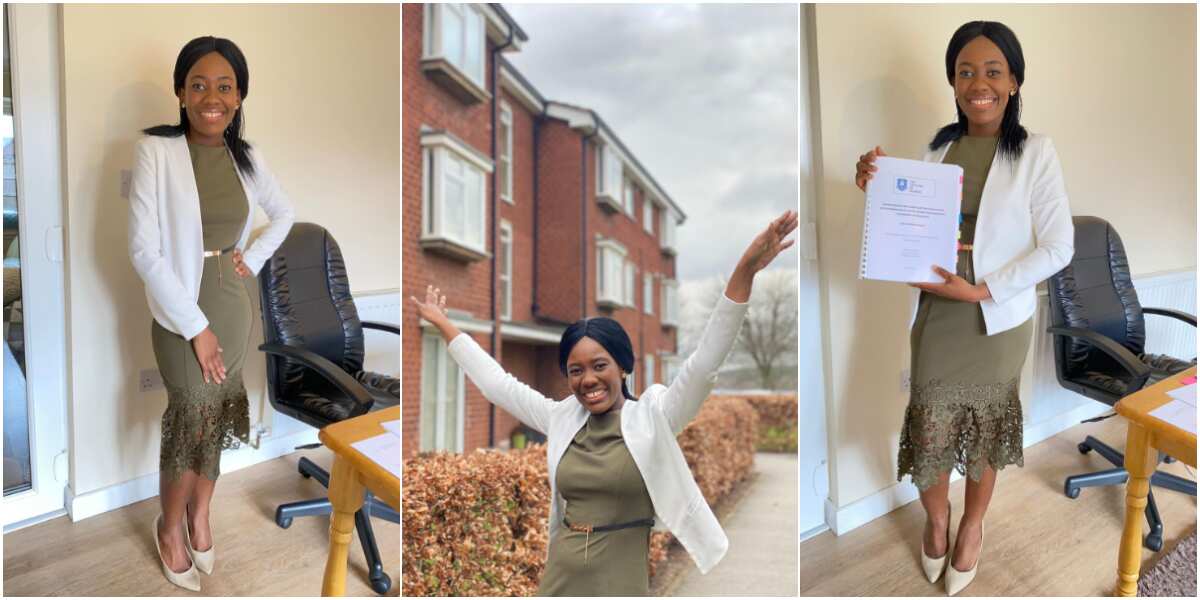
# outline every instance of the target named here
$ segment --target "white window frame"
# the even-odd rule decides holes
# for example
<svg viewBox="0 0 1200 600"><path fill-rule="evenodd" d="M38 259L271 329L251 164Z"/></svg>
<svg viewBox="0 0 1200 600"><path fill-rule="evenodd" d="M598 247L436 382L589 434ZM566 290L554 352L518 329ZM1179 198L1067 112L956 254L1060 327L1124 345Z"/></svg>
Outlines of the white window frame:
<svg viewBox="0 0 1200 600"><path fill-rule="evenodd" d="M480 88L485 88L484 76L486 57L486 30L485 17L470 3L427 3L425 7L425 14L423 38L424 42L424 59L443 59ZM450 48L444 38L443 24L450 15L460 18L462 22L461 39L457 40L461 46L462 56L457 56L456 48ZM473 51L474 57L467 56L469 51ZM473 58L474 64L468 63Z"/></svg>
<svg viewBox="0 0 1200 600"><path fill-rule="evenodd" d="M597 277L596 300L598 304L606 304L614 306L624 304L624 283L627 251L623 245L613 239L601 239L596 241L597 271ZM615 265L620 265L619 269L605 268ZM610 276L615 277L615 281L608 281Z"/></svg>
<svg viewBox="0 0 1200 600"><path fill-rule="evenodd" d="M674 216L672 212L669 208L664 208L662 214L660 231L661 241L661 248L673 252L676 250L675 242L676 232L676 224Z"/></svg>
<svg viewBox="0 0 1200 600"><path fill-rule="evenodd" d="M643 276L643 310L645 314L654 315L654 275L646 271Z"/></svg>
<svg viewBox="0 0 1200 600"><path fill-rule="evenodd" d="M637 268L635 263L631 260L626 260L623 266L623 283L622 288L623 302L627 307L636 308L636 290Z"/></svg>
<svg viewBox="0 0 1200 600"><path fill-rule="evenodd" d="M648 193L643 193L643 214L642 216L643 226L646 233L653 237L654 233L654 206Z"/></svg>
<svg viewBox="0 0 1200 600"><path fill-rule="evenodd" d="M465 425L465 379L463 371L449 354L446 344L439 334L430 331L422 336L421 378L426 376L429 346L433 346L438 358L435 389L434 395L439 399L432 401L435 410L433 440L428 442L425 430L419 431L420 439L420 452L443 450L462 453L464 447ZM456 444L452 447L448 447L445 438L447 412L441 409L448 403L444 400L447 377L456 377L457 381L455 397L451 401L455 403L457 436ZM421 411L427 410L431 401L426 396L424 379L421 386ZM425 419L421 419L417 422L419 429Z"/></svg>
<svg viewBox="0 0 1200 600"><path fill-rule="evenodd" d="M649 353L644 356L645 385L648 387L657 383L656 379L654 355Z"/></svg>
<svg viewBox="0 0 1200 600"><path fill-rule="evenodd" d="M499 226L499 261L503 268L498 274L500 293L502 298L500 318L507 321L512 319L512 277L513 233L511 222L501 219Z"/></svg>
<svg viewBox="0 0 1200 600"><path fill-rule="evenodd" d="M487 255L486 248L488 220L487 201L487 176L492 170L491 163L450 135L442 133L422 137L422 241L443 241L462 247L482 257ZM468 198L464 180L463 235L459 236L447 227L449 219L441 218L446 209L445 190L447 186L447 166L453 162L472 171L472 175L478 178L478 189L475 199ZM477 240L470 239L466 230L466 216L473 208L478 210L478 222Z"/></svg>
<svg viewBox="0 0 1200 600"><path fill-rule="evenodd" d="M513 143L513 118L511 106L502 99L499 103L500 110L499 121L501 125L501 133L498 140L498 154L497 158L498 180L498 193L499 197L510 204L516 204L513 195L513 176L514 172L512 151Z"/></svg>
<svg viewBox="0 0 1200 600"><path fill-rule="evenodd" d="M640 397L640 393L639 395L637 385L636 367L631 372L627 374L627 382L630 393L636 397Z"/></svg>
<svg viewBox="0 0 1200 600"><path fill-rule="evenodd" d="M680 361L678 357L670 355L662 355L663 372L663 379L662 383L665 385L670 386L674 379L678 374L680 366Z"/></svg>
<svg viewBox="0 0 1200 600"><path fill-rule="evenodd" d="M671 279L663 279L662 283L661 324L668 326L678 326L678 296L677 294L678 282Z"/></svg>
<svg viewBox="0 0 1200 600"><path fill-rule="evenodd" d="M611 144L597 145L596 176L596 197L598 202L607 203L614 209L624 211L623 202L620 197L621 191L623 169L620 157Z"/></svg>

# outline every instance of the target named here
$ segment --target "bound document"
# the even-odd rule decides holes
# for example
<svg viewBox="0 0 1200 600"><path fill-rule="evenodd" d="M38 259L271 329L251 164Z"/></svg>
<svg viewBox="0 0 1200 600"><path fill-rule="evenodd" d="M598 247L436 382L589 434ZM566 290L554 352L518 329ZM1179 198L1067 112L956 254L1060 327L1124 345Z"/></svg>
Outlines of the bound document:
<svg viewBox="0 0 1200 600"><path fill-rule="evenodd" d="M935 264L953 273L956 267L963 171L961 166L879 156L874 163L878 168L867 186L859 277L863 279L917 283L939 283L944 280L932 270Z"/></svg>

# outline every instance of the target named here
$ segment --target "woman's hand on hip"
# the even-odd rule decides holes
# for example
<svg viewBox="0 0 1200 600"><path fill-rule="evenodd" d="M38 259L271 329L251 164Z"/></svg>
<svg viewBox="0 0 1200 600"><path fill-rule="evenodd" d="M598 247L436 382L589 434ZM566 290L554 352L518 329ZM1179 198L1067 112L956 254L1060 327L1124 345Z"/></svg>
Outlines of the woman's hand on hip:
<svg viewBox="0 0 1200 600"><path fill-rule="evenodd" d="M441 294L441 290L431 285L427 285L424 303L413 296L409 296L418 312L419 316L432 324L439 329L444 339L448 342L454 339L461 331L450 322L446 308L446 296Z"/></svg>
<svg viewBox="0 0 1200 600"><path fill-rule="evenodd" d="M219 345L217 337L209 328L206 328L191 340L192 346L206 383L223 383L226 378L226 371L221 354L223 350Z"/></svg>
<svg viewBox="0 0 1200 600"><path fill-rule="evenodd" d="M785 239L798 227L798 213L788 210L769 224L766 229L759 233L749 245L739 261L725 289L726 296L736 302L744 302L748 300L753 277L758 272L770 264L776 256L794 244L795 239Z"/></svg>
<svg viewBox="0 0 1200 600"><path fill-rule="evenodd" d="M240 278L246 278L252 276L252 272L244 262L244 256L241 250L235 248L232 254L233 254L232 258L235 271Z"/></svg>
<svg viewBox="0 0 1200 600"><path fill-rule="evenodd" d="M933 270L945 280L941 283L922 283L908 284L924 291L957 301L976 303L991 297L990 292L987 287L986 283L972 284L965 279L938 266L934 266Z"/></svg>
<svg viewBox="0 0 1200 600"><path fill-rule="evenodd" d="M875 148L860 156L860 160L856 164L856 171L855 182L858 188L865 192L865 188L868 181L873 178L873 173L879 169L872 164L878 156L887 156L878 145Z"/></svg>

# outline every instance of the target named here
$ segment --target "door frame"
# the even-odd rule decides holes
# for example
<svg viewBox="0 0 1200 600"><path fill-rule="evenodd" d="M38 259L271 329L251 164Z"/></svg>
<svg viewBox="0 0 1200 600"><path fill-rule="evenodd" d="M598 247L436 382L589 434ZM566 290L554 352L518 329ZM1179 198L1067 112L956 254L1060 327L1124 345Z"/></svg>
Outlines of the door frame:
<svg viewBox="0 0 1200 600"><path fill-rule="evenodd" d="M64 212L61 122L61 12L59 4L7 4L5 17L9 19L10 63L13 93L14 143L18 191L19 230L27 384L25 397L29 407L29 435L32 489L3 498L3 523L5 533L65 513L65 493L69 477L66 387L67 362L66 342ZM44 202L30 202L31 197L50 199Z"/></svg>

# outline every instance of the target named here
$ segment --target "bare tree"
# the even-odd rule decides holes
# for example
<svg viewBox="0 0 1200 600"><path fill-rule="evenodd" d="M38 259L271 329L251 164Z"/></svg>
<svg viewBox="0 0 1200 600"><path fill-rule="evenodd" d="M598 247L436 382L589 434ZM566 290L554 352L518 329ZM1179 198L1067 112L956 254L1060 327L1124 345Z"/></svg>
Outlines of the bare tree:
<svg viewBox="0 0 1200 600"><path fill-rule="evenodd" d="M798 292L795 270L774 270L761 273L754 285L746 319L739 333L738 342L739 349L752 361L756 370L761 388L766 389L776 389L784 369L794 368L798 344Z"/></svg>

